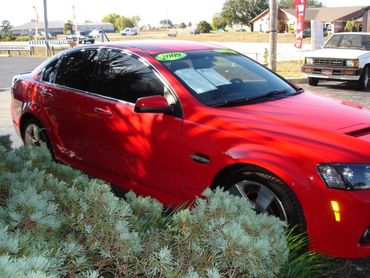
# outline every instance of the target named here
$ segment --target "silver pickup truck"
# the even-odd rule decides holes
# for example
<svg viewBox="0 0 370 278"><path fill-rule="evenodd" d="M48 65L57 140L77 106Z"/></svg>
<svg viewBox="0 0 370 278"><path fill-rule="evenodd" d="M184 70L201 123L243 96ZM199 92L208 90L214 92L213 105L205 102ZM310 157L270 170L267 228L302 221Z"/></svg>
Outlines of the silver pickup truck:
<svg viewBox="0 0 370 278"><path fill-rule="evenodd" d="M353 81L357 83L359 89L365 90L369 87L370 65L370 33L352 32L346 33L338 33L331 36L322 49L310 53L306 55L302 69L302 71L307 78L308 82L311 86L317 86L320 79L333 80Z"/></svg>

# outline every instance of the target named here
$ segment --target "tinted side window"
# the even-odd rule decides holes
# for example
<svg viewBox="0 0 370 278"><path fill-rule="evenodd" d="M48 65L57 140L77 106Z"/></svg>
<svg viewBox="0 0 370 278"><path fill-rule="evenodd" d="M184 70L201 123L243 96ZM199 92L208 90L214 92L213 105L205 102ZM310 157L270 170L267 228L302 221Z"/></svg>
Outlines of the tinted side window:
<svg viewBox="0 0 370 278"><path fill-rule="evenodd" d="M92 91L94 86L93 82L96 63L98 56L98 52L95 50L85 50L83 51L77 51L69 54L64 57L62 61L57 74L55 83L68 87L77 89L85 91Z"/></svg>
<svg viewBox="0 0 370 278"><path fill-rule="evenodd" d="M134 57L115 51L108 51L102 64L101 74L99 74L98 80L98 93L110 97L133 103L139 98L146 96L157 95L163 95L164 90L164 86L149 67Z"/></svg>
<svg viewBox="0 0 370 278"><path fill-rule="evenodd" d="M56 59L46 66L42 76L42 80L46 82L53 83L55 80L56 75L58 66L60 60L58 59Z"/></svg>

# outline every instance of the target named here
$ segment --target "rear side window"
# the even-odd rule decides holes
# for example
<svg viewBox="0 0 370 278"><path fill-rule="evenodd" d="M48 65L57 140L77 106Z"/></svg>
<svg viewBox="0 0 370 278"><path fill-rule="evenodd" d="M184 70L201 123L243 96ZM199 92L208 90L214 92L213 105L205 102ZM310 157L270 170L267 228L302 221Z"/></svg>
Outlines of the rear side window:
<svg viewBox="0 0 370 278"><path fill-rule="evenodd" d="M164 85L157 77L153 71L149 67L149 66L140 61L136 58L121 52L115 51L107 51L104 56L102 65L101 72L98 76L98 80L97 93L113 98L133 103L139 98L154 95L163 95L164 89Z"/></svg>
<svg viewBox="0 0 370 278"><path fill-rule="evenodd" d="M94 75L96 64L98 57L98 50L83 50L81 51L77 51L69 54L64 57L59 67L55 82L57 84L76 89L84 91L93 91L94 85Z"/></svg>

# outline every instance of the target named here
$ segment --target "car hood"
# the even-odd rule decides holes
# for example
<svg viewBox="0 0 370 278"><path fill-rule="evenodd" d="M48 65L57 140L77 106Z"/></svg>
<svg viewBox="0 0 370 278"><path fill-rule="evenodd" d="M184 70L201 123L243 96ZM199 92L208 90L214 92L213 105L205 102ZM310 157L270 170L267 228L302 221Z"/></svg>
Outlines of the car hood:
<svg viewBox="0 0 370 278"><path fill-rule="evenodd" d="M370 111L358 105L343 101L326 98L306 92L297 95L282 99L257 104L234 107L220 108L218 117L223 119L222 129L226 130L244 138L255 138L254 140L259 141L263 144L279 141L281 146L289 144L296 149L300 148L304 145L305 152L307 153L307 149L317 151L317 154L321 157L332 149L341 150L341 152L336 151L338 160L343 159L350 153L354 156L370 159L368 150L370 149ZM357 149L355 156L353 149Z"/></svg>
<svg viewBox="0 0 370 278"><path fill-rule="evenodd" d="M344 49L325 48L318 50L307 54L306 57L330 58L350 59L354 59L358 58L363 55L364 55L370 52L365 50L349 49Z"/></svg>

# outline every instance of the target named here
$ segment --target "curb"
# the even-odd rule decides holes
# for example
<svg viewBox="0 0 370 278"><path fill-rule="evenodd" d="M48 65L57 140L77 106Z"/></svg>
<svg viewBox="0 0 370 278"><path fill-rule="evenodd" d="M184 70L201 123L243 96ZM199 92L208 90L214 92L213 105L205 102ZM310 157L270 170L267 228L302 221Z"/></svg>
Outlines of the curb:
<svg viewBox="0 0 370 278"><path fill-rule="evenodd" d="M299 77L295 78L286 78L289 82L297 84L300 84L307 83L307 79L304 77Z"/></svg>

